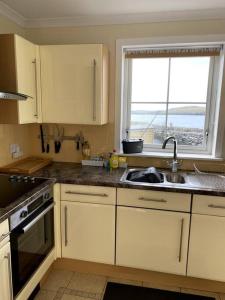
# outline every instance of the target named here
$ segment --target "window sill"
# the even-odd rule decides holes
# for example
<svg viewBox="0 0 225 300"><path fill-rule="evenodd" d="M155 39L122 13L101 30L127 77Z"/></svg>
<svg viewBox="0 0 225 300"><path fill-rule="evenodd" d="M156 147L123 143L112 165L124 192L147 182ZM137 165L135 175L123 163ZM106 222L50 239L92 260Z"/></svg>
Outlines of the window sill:
<svg viewBox="0 0 225 300"><path fill-rule="evenodd" d="M164 153L156 152L143 152L141 153L131 154L117 153L117 155L121 156L132 157L136 157L156 158L164 158L166 159L171 158L173 157L173 153L168 153L162 152ZM195 154L190 154L178 153L178 160L181 159L200 160L206 160L219 161L223 161L224 159L220 157L215 157L211 155Z"/></svg>

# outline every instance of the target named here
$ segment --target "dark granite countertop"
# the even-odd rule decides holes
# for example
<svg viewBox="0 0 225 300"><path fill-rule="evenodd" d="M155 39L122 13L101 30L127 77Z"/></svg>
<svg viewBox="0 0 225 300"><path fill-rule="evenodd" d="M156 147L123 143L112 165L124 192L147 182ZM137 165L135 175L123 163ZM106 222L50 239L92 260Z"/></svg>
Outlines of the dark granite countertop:
<svg viewBox="0 0 225 300"><path fill-rule="evenodd" d="M106 169L100 167L80 166L82 164L62 162L53 162L51 165L47 166L32 174L35 177L43 177L48 179L48 180L29 193L25 194L5 209L0 209L0 222L6 219L14 212L25 204L33 200L34 196L36 196L50 185L55 183L88 185L103 186L122 188L140 189L149 190L173 192L196 194L212 195L219 196L225 196L225 181L223 186L215 186L215 188L205 186L195 186L176 184L143 184L141 185L137 183L122 182L121 179L125 171L124 169L115 169L111 171L107 171Z"/></svg>
<svg viewBox="0 0 225 300"><path fill-rule="evenodd" d="M0 223L7 219L11 215L16 211L25 205L29 203L42 192L45 190L47 190L49 186L53 185L55 183L55 179L49 179L44 182L29 192L20 197L15 201L10 204L10 205L3 209L0 209Z"/></svg>
<svg viewBox="0 0 225 300"><path fill-rule="evenodd" d="M43 177L56 179L56 182L60 183L69 184L94 185L99 186L105 186L121 188L129 188L138 189L153 190L173 192L188 193L211 195L225 196L225 181L224 186L212 188L208 188L207 186L193 186L177 184L169 184L165 185L159 184L149 184L141 185L137 183L133 183L123 182L120 180L123 175L125 171L124 169L115 169L109 172L105 169L100 167L82 166L81 164L73 163L54 162L54 163L34 173L33 175L39 177Z"/></svg>

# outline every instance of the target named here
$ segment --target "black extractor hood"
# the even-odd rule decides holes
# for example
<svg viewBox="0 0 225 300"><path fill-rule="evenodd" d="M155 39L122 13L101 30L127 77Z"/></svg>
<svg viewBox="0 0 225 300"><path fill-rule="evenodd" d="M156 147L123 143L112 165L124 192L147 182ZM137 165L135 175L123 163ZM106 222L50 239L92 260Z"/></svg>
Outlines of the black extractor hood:
<svg viewBox="0 0 225 300"><path fill-rule="evenodd" d="M29 98L33 98L27 95L15 92L4 92L0 91L0 100L22 100L24 101L28 99Z"/></svg>

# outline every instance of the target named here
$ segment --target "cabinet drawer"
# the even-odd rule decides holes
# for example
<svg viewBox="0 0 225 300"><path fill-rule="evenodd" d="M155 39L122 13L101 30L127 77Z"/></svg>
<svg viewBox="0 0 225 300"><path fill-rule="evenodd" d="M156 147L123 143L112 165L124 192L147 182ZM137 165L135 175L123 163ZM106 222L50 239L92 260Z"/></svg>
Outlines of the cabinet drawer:
<svg viewBox="0 0 225 300"><path fill-rule="evenodd" d="M5 222L0 223L0 244L9 234L9 227L8 220L3 221ZM8 237L7 241L9 239Z"/></svg>
<svg viewBox="0 0 225 300"><path fill-rule="evenodd" d="M189 194L176 193L156 191L143 190L131 189L118 189L117 195L117 201L118 205L139 207L161 209L165 210L182 211L189 212L191 203L191 195Z"/></svg>
<svg viewBox="0 0 225 300"><path fill-rule="evenodd" d="M198 195L194 195L193 198L193 203L192 212L197 214L216 215L221 216L225 216L225 197L214 196Z"/></svg>
<svg viewBox="0 0 225 300"><path fill-rule="evenodd" d="M61 200L68 201L82 202L91 203L114 205L116 204L116 188L104 187L99 186L77 185L66 184L62 184L61 187Z"/></svg>

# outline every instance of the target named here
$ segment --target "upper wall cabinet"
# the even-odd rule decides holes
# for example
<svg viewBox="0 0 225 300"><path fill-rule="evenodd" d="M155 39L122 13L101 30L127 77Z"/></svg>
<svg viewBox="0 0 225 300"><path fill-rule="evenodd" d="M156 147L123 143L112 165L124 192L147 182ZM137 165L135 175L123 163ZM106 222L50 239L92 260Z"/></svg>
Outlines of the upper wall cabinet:
<svg viewBox="0 0 225 300"><path fill-rule="evenodd" d="M39 121L40 111L40 107L38 101L40 97L40 80L38 80L40 76L39 46L35 45L21 37L13 34L4 34L0 36L0 91L9 91L21 93L30 96L27 100L14 101L12 100L0 100L0 123L16 123L18 124L35 123Z"/></svg>
<svg viewBox="0 0 225 300"><path fill-rule="evenodd" d="M106 124L108 120L108 52L104 45L100 44L87 44L83 45L60 45L40 46L41 64L42 107L43 115L43 122L48 123L83 124L88 124L99 125Z"/></svg>

